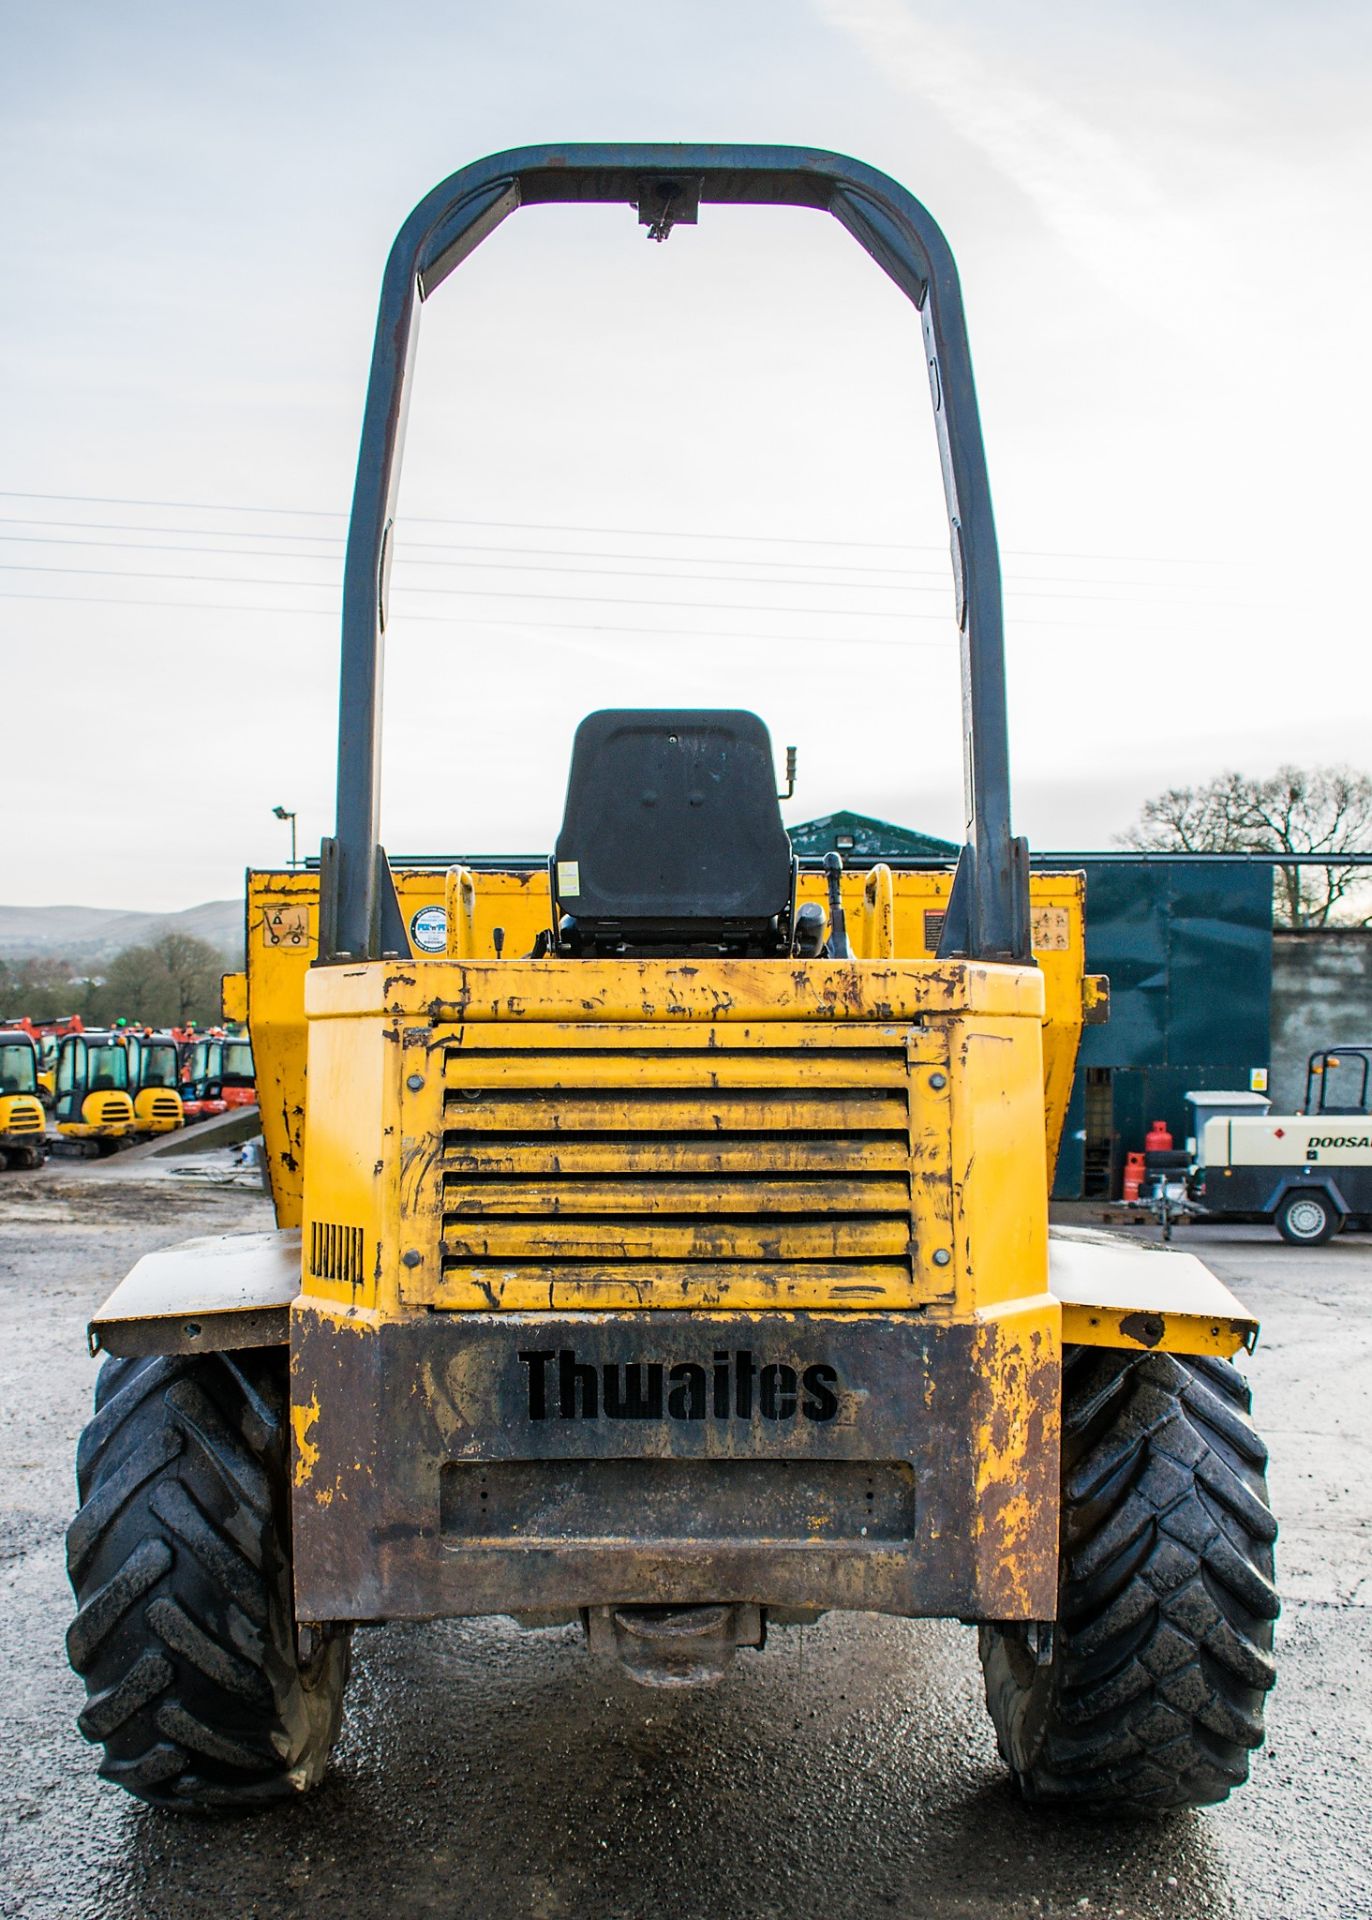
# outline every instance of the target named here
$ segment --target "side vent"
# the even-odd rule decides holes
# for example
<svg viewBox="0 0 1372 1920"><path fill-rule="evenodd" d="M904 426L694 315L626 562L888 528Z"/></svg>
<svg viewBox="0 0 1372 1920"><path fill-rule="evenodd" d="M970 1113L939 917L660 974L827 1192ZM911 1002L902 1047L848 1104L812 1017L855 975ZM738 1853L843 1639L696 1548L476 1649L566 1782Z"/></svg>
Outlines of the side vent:
<svg viewBox="0 0 1372 1920"><path fill-rule="evenodd" d="M343 1283L356 1287L363 1283L363 1228L323 1222L312 1222L310 1230L310 1272L316 1278Z"/></svg>

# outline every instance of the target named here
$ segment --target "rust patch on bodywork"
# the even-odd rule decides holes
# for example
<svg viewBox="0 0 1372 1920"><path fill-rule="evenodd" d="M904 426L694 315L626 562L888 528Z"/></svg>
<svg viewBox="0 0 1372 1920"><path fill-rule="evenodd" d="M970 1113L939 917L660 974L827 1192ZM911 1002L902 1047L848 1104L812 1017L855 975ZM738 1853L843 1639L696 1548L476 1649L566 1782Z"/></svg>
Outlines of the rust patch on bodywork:
<svg viewBox="0 0 1372 1920"><path fill-rule="evenodd" d="M1149 1349L1157 1347L1166 1335L1166 1321L1157 1313L1133 1312L1122 1317L1119 1322L1120 1333L1128 1340Z"/></svg>
<svg viewBox="0 0 1372 1920"><path fill-rule="evenodd" d="M296 1453L294 1484L298 1489L306 1485L319 1461L321 1448L309 1437L320 1416L320 1404L317 1393L307 1405L293 1404L290 1410Z"/></svg>

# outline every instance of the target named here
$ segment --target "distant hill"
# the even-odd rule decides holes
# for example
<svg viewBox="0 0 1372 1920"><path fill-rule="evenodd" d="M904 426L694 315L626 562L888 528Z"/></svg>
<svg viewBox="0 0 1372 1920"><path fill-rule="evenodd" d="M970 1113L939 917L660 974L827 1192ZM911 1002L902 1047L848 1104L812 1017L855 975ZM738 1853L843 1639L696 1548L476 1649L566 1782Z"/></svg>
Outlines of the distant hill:
<svg viewBox="0 0 1372 1920"><path fill-rule="evenodd" d="M169 914L65 905L38 907L0 905L0 956L12 960L43 954L59 956L74 961L105 961L126 947L144 944L161 932L174 931L194 935L234 959L241 958L243 942L243 902L239 900L212 901Z"/></svg>

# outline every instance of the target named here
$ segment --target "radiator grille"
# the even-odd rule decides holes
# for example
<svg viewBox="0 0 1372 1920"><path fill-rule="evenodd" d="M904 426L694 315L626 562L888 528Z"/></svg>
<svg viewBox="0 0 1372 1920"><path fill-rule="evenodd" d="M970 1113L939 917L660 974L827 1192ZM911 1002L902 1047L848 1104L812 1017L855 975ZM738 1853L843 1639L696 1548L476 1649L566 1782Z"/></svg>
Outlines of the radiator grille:
<svg viewBox="0 0 1372 1920"><path fill-rule="evenodd" d="M363 1274L363 1228L324 1222L312 1222L310 1232L310 1272L317 1278L361 1286Z"/></svg>
<svg viewBox="0 0 1372 1920"><path fill-rule="evenodd" d="M770 1046L597 1048L450 1048L446 1054L442 1161L442 1281L447 1291L475 1285L493 1301L512 1286L542 1285L545 1301L559 1279L629 1289L647 1305L653 1295L705 1305L741 1279L760 1284L781 1299L819 1292L849 1306L910 1289L912 1276L910 1092L906 1050L892 1045L816 1049Z"/></svg>
<svg viewBox="0 0 1372 1920"><path fill-rule="evenodd" d="M36 1103L26 1103L22 1105L17 1104L12 1108L7 1130L10 1134L28 1133L43 1133L45 1126L45 1120L40 1106Z"/></svg>

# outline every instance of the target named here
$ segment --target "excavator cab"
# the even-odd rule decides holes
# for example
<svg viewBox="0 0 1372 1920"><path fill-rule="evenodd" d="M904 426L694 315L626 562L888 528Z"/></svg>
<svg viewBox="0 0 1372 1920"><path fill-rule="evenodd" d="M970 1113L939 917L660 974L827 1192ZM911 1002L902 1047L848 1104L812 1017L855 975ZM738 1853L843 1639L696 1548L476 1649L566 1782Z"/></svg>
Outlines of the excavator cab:
<svg viewBox="0 0 1372 1920"><path fill-rule="evenodd" d="M112 1153L135 1132L135 1113L130 1091L130 1061L123 1031L94 1029L67 1034L60 1039L56 1066L54 1120L59 1135L91 1144L100 1155Z"/></svg>
<svg viewBox="0 0 1372 1920"><path fill-rule="evenodd" d="M228 1108L254 1106L257 1101L252 1045L249 1036L226 1034L221 1042L219 1077L221 1095Z"/></svg>
<svg viewBox="0 0 1372 1920"><path fill-rule="evenodd" d="M185 1125L185 1113L179 1089L179 1055L176 1040L170 1032L156 1032L151 1029L126 1030L125 1042L129 1063L129 1092L133 1102L135 1133L148 1136L175 1131Z"/></svg>
<svg viewBox="0 0 1372 1920"><path fill-rule="evenodd" d="M229 1105L223 1090L223 1064L224 1042L221 1034L211 1033L197 1035L182 1042L180 1091L185 1119L195 1121L224 1113Z"/></svg>
<svg viewBox="0 0 1372 1920"><path fill-rule="evenodd" d="M46 1117L39 1093L39 1052L32 1035L17 1029L0 1029L0 1153L6 1166L34 1169L42 1164L45 1148Z"/></svg>

